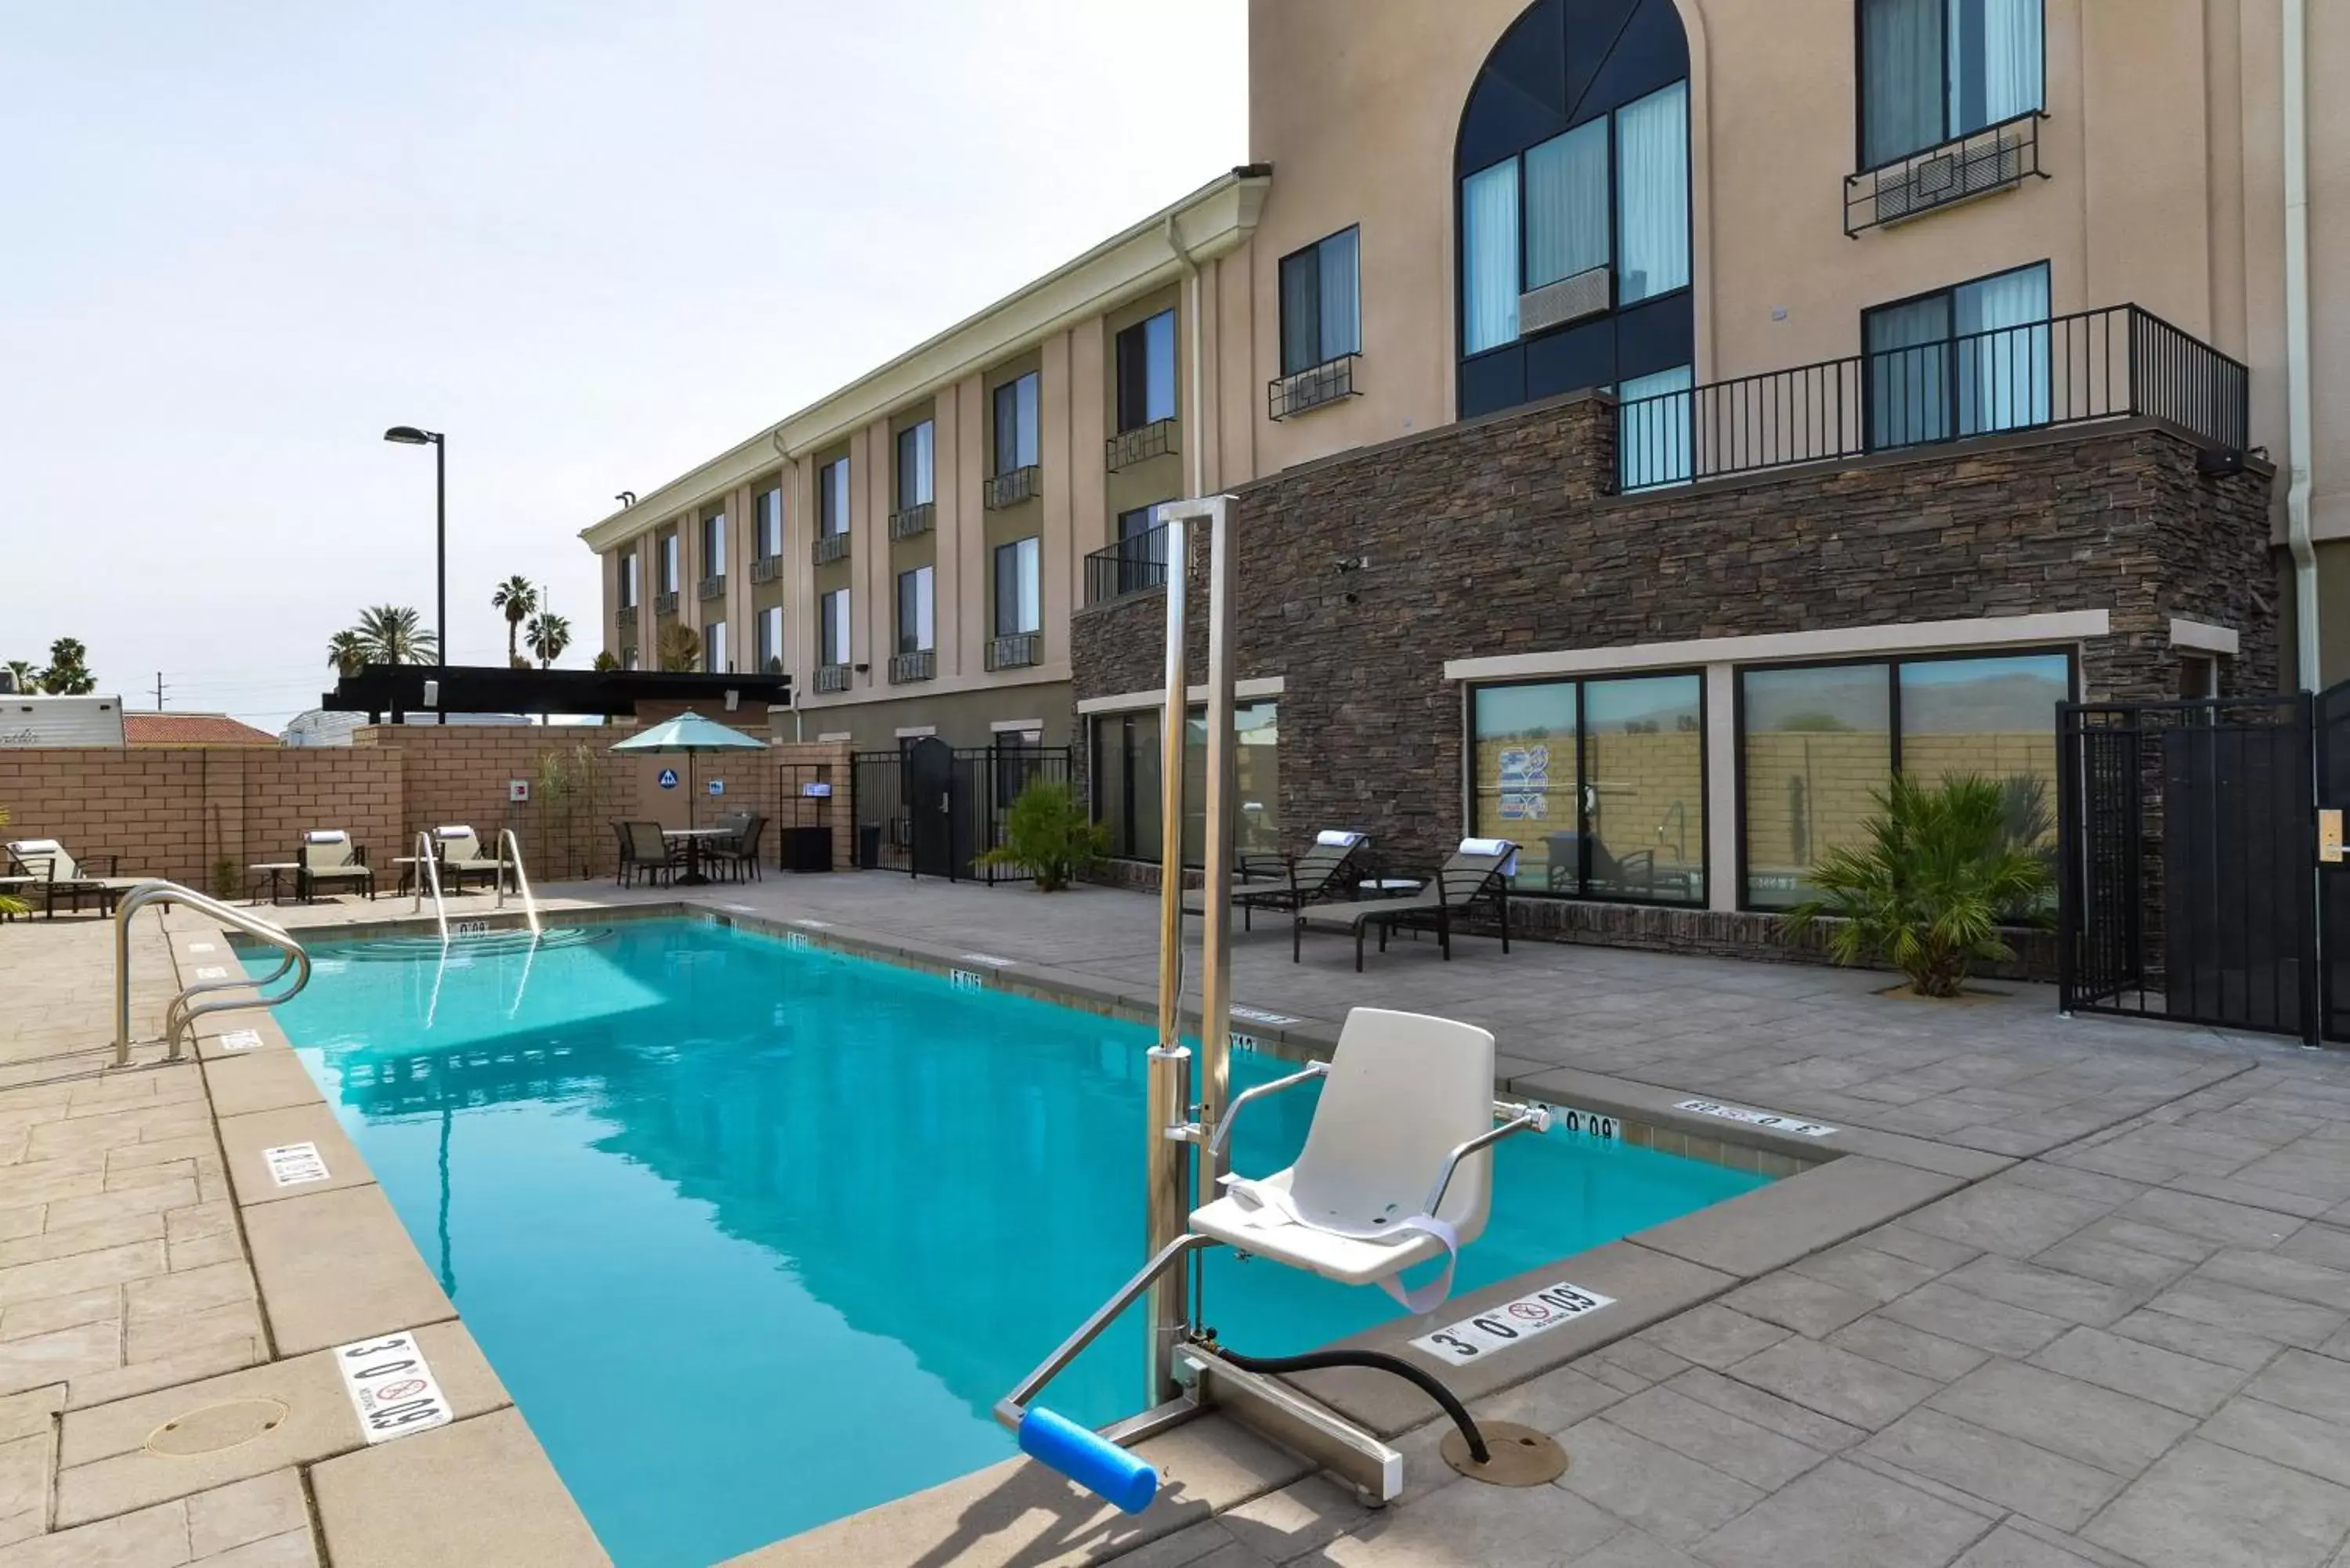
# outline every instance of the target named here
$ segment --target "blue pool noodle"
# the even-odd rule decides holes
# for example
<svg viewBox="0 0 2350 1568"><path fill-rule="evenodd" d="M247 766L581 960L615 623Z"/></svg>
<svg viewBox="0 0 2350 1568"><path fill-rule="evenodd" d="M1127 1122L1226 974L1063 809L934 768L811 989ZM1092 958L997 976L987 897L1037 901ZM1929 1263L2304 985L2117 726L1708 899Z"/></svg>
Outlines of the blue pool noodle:
<svg viewBox="0 0 2350 1568"><path fill-rule="evenodd" d="M1094 1492L1130 1515L1142 1512L1155 1497L1159 1477L1153 1466L1104 1438L1093 1431L1047 1409L1032 1407L1024 1412L1016 1433L1021 1451Z"/></svg>

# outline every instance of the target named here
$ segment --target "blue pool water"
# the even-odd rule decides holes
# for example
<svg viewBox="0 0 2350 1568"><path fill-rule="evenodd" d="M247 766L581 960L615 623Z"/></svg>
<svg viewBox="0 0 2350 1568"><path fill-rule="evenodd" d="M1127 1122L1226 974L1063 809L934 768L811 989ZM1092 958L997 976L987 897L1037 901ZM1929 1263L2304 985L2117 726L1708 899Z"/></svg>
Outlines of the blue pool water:
<svg viewBox="0 0 2350 1568"><path fill-rule="evenodd" d="M556 934L533 955L504 943L390 943L317 948L314 982L278 1016L619 1568L694 1568L995 1461L1014 1451L991 1407L1137 1266L1141 1255L1146 1027L697 921L660 920ZM1461 1257L1460 1289L1471 1289L1747 1190L1762 1179L1695 1161L1556 1134L1500 1147L1492 1222ZM1205 1258L1205 1315L1236 1348L1264 1355L1305 1349L1396 1315L1388 1298L1214 1251ZM1055 1385L1047 1403L1083 1420L1106 1422L1141 1405L1141 1326L1132 1314ZM1314 1103L1311 1088L1252 1106L1236 1133L1236 1168L1262 1174L1294 1158ZM1239 1054L1236 1087L1288 1071L1283 1063Z"/></svg>

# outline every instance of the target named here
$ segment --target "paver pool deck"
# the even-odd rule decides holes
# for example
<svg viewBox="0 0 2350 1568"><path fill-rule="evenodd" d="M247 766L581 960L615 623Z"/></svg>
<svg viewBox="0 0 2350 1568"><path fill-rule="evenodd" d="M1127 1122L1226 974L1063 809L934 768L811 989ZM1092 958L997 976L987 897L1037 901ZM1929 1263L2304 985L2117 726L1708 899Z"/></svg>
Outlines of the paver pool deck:
<svg viewBox="0 0 2350 1568"><path fill-rule="evenodd" d="M1310 1052L1353 1004L1407 1006L1492 1027L1513 1090L1673 1121L1673 1101L1694 1094L1833 1123L1832 1162L1730 1204L1578 1257L1570 1272L1618 1300L1530 1349L1451 1376L1477 1413L1559 1433L1573 1462L1555 1484L1518 1491L1458 1480L1433 1457L1441 1428L1419 1404L1335 1376L1310 1386L1386 1432L1408 1456L1410 1490L1380 1512L1215 1417L1148 1444L1169 1480L1150 1512L1129 1520L1017 1460L750 1553L745 1565L1126 1562L1134 1568L1559 1563L1604 1568L2350 1567L2350 1058L2208 1031L2057 1015L2045 988L2004 983L1958 1005L1885 996L1884 975L1575 946L1402 943L1356 976L1350 943L1310 943L1294 966L1285 929L1235 936L1235 1027ZM604 1559L522 1419L265 1014L215 1019L200 1062L103 1072L112 1013L111 925L64 919L0 929L0 1566L592 1563ZM1019 985L1111 1003L1145 1001L1155 978L1153 902L1104 888L1055 895L844 873L697 889L708 909ZM415 1331L458 1417L447 1427L368 1447L325 1350L390 1331ZM144 1032L219 930L182 910L134 933L134 1018ZM286 1190L266 1181L259 1149L315 1140L333 1178ZM293 927L405 916L405 900L279 910ZM552 888L544 907L677 902L676 894ZM220 1030L257 1029L263 1049L224 1053ZM1492 1292L1438 1309L1450 1322Z"/></svg>

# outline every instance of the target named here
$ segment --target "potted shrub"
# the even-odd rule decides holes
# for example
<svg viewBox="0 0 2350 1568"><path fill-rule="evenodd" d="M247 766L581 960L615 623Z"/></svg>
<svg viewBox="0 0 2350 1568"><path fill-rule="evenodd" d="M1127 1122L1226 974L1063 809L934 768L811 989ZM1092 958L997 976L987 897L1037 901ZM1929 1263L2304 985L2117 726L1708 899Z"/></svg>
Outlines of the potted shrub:
<svg viewBox="0 0 2350 1568"><path fill-rule="evenodd" d="M1808 876L1818 894L1784 916L1785 929L1798 931L1823 919L1834 920L1825 936L1825 950L1841 964L1881 959L1900 971L1919 996L1951 997L1960 994L1974 962L2012 959L2013 951L1999 934L2002 919L2041 920L2051 874L2043 852L2019 837L2017 802L2006 785L1969 774L1926 784L1897 774L1875 798L1878 810L1867 822L1864 845L1835 850L1813 866Z"/></svg>
<svg viewBox="0 0 2350 1568"><path fill-rule="evenodd" d="M1104 857L1107 843L1107 828L1092 821L1067 784L1038 779L1023 790L1006 813L1003 844L978 857L981 865L1028 869L1040 893L1058 890Z"/></svg>

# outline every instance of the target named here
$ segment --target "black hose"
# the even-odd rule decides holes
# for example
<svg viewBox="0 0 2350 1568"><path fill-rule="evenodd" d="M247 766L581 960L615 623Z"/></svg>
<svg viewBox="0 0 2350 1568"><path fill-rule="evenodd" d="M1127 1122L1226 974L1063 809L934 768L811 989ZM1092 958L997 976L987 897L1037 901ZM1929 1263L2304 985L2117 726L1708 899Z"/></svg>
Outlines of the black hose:
<svg viewBox="0 0 2350 1568"><path fill-rule="evenodd" d="M1213 1353L1242 1370L1258 1374L1277 1375L1346 1366L1363 1367L1403 1377L1430 1396L1443 1409L1462 1435L1472 1460L1482 1466L1492 1458L1487 1445L1467 1409L1440 1380L1421 1368L1394 1355L1366 1350L1327 1350L1295 1355L1260 1358L1244 1355L1218 1345Z"/></svg>

